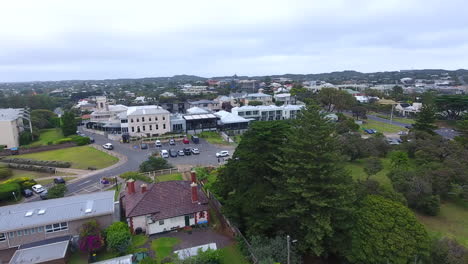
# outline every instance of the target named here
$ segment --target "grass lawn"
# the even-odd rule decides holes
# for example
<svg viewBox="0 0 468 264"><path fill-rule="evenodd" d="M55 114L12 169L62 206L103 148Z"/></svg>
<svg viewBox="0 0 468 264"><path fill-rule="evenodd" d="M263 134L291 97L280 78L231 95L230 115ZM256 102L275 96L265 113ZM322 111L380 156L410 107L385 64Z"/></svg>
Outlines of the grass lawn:
<svg viewBox="0 0 468 264"><path fill-rule="evenodd" d="M236 244L234 244L227 247L220 249L221 255L221 263L224 264L247 264L249 263L238 249Z"/></svg>
<svg viewBox="0 0 468 264"><path fill-rule="evenodd" d="M183 180L182 178L182 174L178 173L173 173L175 174L169 174L158 176L156 176L156 178L158 182L173 181L179 181Z"/></svg>
<svg viewBox="0 0 468 264"><path fill-rule="evenodd" d="M52 184L54 179L52 177L51 179L47 179L41 180L36 179L36 181L38 184L45 185ZM67 182L72 180L78 177L62 177L66 182L67 180Z"/></svg>
<svg viewBox="0 0 468 264"><path fill-rule="evenodd" d="M406 118L400 117L396 117L394 116L392 120L398 122L406 124L413 124L415 123L415 119ZM390 120L390 116L385 115L381 114L376 114L376 116L382 118Z"/></svg>
<svg viewBox="0 0 468 264"><path fill-rule="evenodd" d="M71 254L69 259L68 259L67 263L72 264L86 264L88 263L88 259L87 254L80 251L78 251Z"/></svg>
<svg viewBox="0 0 468 264"><path fill-rule="evenodd" d="M364 171L364 161L362 160L357 160L353 162L348 162L345 166L345 168L349 170L354 180L364 180L367 178L367 174ZM393 189L391 182L391 181L387 176L388 173L390 168L390 160L387 158L383 159L382 160L382 161L384 168L378 173L370 178L377 181L383 186L390 189Z"/></svg>
<svg viewBox="0 0 468 264"><path fill-rule="evenodd" d="M152 241L151 246L152 250L156 253L158 263L167 256L171 255L174 246L181 242L180 239L176 238L168 237L164 237Z"/></svg>
<svg viewBox="0 0 468 264"><path fill-rule="evenodd" d="M78 147L74 147L62 149L41 152L29 154L21 155L16 156L19 158L28 158L38 160L48 160L67 161L72 163L71 168L82 169L88 169L88 167L94 167L100 169L110 166L118 161L118 158L105 153L94 148L89 146L80 146Z"/></svg>
<svg viewBox="0 0 468 264"><path fill-rule="evenodd" d="M206 131L208 132L203 132L199 134L199 137L204 139L210 143L213 144L229 145L229 143L225 141L224 140L218 132L212 132Z"/></svg>
<svg viewBox="0 0 468 264"><path fill-rule="evenodd" d="M0 182L5 181L11 179L17 178L26 177L33 179L34 179L37 181L45 177L66 176L70 176L75 174L67 173L69 174L65 173L59 174L61 173L56 174L52 174L48 173L33 171L22 170L12 169L13 173L13 176L8 178L1 181Z"/></svg>
<svg viewBox="0 0 468 264"><path fill-rule="evenodd" d="M378 131L376 132L386 133L384 132L391 133L397 133L400 131L405 131L408 129L399 126L387 124L385 123L373 120L367 119L363 125L361 125L361 132L365 133L362 129L374 129Z"/></svg>
<svg viewBox="0 0 468 264"><path fill-rule="evenodd" d="M456 239L460 243L466 247L468 247L468 207L450 202L445 203L441 204L440 213L436 216L429 216L418 214L416 214L420 222L423 223L431 234L437 236L445 236Z"/></svg>
<svg viewBox="0 0 468 264"><path fill-rule="evenodd" d="M47 145L49 141L50 142L53 142L62 138L64 138L61 129L57 128L52 128L54 129L45 129L40 131L40 135L38 141L36 141L28 145L32 147L37 146Z"/></svg>

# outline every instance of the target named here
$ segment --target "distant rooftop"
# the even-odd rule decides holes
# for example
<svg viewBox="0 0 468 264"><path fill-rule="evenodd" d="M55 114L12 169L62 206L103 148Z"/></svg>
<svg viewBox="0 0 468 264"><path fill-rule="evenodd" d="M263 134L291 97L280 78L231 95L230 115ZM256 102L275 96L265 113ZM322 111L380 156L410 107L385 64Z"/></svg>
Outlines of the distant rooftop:
<svg viewBox="0 0 468 264"><path fill-rule="evenodd" d="M7 121L16 120L19 116L20 118L22 111L25 109L21 108L2 108L4 109L0 109L0 121Z"/></svg>
<svg viewBox="0 0 468 264"><path fill-rule="evenodd" d="M109 214L113 214L114 210L114 195L115 191L106 191L104 192L97 192L88 194L71 196L62 198L39 201L0 207L0 232L4 232L31 227L49 224L57 222L64 222L93 217Z"/></svg>

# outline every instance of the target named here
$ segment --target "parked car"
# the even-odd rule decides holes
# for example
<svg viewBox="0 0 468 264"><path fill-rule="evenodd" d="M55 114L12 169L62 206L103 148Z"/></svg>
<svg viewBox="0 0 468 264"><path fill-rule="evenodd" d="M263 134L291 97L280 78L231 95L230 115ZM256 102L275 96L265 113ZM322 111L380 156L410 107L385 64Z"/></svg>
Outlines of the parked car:
<svg viewBox="0 0 468 264"><path fill-rule="evenodd" d="M405 125L404 127L408 129L410 129L414 126L410 125Z"/></svg>
<svg viewBox="0 0 468 264"><path fill-rule="evenodd" d="M178 152L178 156L184 156L185 155L184 150L179 150Z"/></svg>
<svg viewBox="0 0 468 264"><path fill-rule="evenodd" d="M156 140L155 142L155 146L158 147L162 147L161 141L160 140Z"/></svg>
<svg viewBox="0 0 468 264"><path fill-rule="evenodd" d="M24 197L29 197L33 196L33 191L32 191L29 189L24 189L22 193L23 193Z"/></svg>
<svg viewBox="0 0 468 264"><path fill-rule="evenodd" d="M192 135L192 137L191 138L193 143L198 144L199 142L199 137L197 136Z"/></svg>
<svg viewBox="0 0 468 264"><path fill-rule="evenodd" d="M191 152L192 150L192 154L196 155L199 154L200 154L200 152L198 148L192 148Z"/></svg>
<svg viewBox="0 0 468 264"><path fill-rule="evenodd" d="M165 150L161 150L160 155L161 153L161 157L165 158L169 158L169 152L168 151L164 149Z"/></svg>
<svg viewBox="0 0 468 264"><path fill-rule="evenodd" d="M144 143L143 143L140 145L141 149L148 149L148 144Z"/></svg>
<svg viewBox="0 0 468 264"><path fill-rule="evenodd" d="M174 139L170 139L169 144L171 145L175 145L176 144Z"/></svg>
<svg viewBox="0 0 468 264"><path fill-rule="evenodd" d="M66 183L64 179L61 177L56 177L58 178L54 178L54 183L57 184L65 184Z"/></svg>
<svg viewBox="0 0 468 264"><path fill-rule="evenodd" d="M377 132L376 131L372 129L364 129L365 132L369 134L373 134Z"/></svg>
<svg viewBox="0 0 468 264"><path fill-rule="evenodd" d="M189 148L184 148L183 151L185 155L191 155L192 153L191 154L191 149Z"/></svg>
<svg viewBox="0 0 468 264"><path fill-rule="evenodd" d="M183 139L183 144L189 144L190 143L188 139L186 138Z"/></svg>
<svg viewBox="0 0 468 264"><path fill-rule="evenodd" d="M101 146L104 147L102 148L109 150L113 150L114 148L112 144L111 143L107 143Z"/></svg>
<svg viewBox="0 0 468 264"><path fill-rule="evenodd" d="M34 192L39 194L40 193L44 192L45 191L46 191L44 187L42 185L38 184L35 185L31 187Z"/></svg>
<svg viewBox="0 0 468 264"><path fill-rule="evenodd" d="M95 139L93 137L89 137L90 141L90 143L95 143Z"/></svg>
<svg viewBox="0 0 468 264"><path fill-rule="evenodd" d="M48 199L48 192L46 189L44 192L40 193L40 197L43 201L44 200Z"/></svg>
<svg viewBox="0 0 468 264"><path fill-rule="evenodd" d="M169 151L169 155L172 157L177 157L178 155L176 150L172 149Z"/></svg>
<svg viewBox="0 0 468 264"><path fill-rule="evenodd" d="M225 157L229 156L229 152L227 151L221 151L217 153L216 152L216 157Z"/></svg>
<svg viewBox="0 0 468 264"><path fill-rule="evenodd" d="M399 130L398 135L406 135L409 134L405 131L400 131Z"/></svg>

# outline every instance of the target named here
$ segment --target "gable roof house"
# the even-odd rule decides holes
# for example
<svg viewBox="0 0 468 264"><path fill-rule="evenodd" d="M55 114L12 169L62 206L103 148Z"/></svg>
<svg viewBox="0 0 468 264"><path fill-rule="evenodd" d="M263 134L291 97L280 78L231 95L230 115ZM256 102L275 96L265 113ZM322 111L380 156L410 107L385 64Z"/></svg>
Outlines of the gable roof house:
<svg viewBox="0 0 468 264"><path fill-rule="evenodd" d="M120 199L123 212L131 231L135 233L144 232L149 235L169 231L199 224L209 223L209 213L208 199L205 194L196 184L195 174L193 172L192 177L192 181L168 181L151 184L147 184L140 181L128 180L126 190L120 194Z"/></svg>
<svg viewBox="0 0 468 264"><path fill-rule="evenodd" d="M411 104L405 103L400 103L396 105L395 110L402 116L414 116L418 113L419 113L422 107L422 103L415 103Z"/></svg>

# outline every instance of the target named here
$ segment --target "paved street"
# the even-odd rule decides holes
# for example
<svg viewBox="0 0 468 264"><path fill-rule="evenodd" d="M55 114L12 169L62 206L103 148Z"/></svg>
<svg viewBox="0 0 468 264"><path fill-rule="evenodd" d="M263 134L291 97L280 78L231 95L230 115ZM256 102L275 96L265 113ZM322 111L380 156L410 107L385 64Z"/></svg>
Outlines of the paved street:
<svg viewBox="0 0 468 264"><path fill-rule="evenodd" d="M68 184L68 194L71 194L81 192L90 192L98 190L102 187L100 184L100 179L104 177L109 177L116 176L127 171L135 171L139 169L139 165L145 160L154 152L160 149L165 149L169 150L172 147L177 150L183 149L184 147L197 148L202 152L198 155L193 155L167 159L173 166L182 165L196 166L209 165L216 165L219 163L214 153L224 150L228 150L232 156L234 150L234 146L219 146L210 144L200 138L200 144L191 143L186 145L181 142L176 142L176 146L171 146L167 143L163 143L163 148L156 148L151 144L149 149L141 149L131 144L125 144L115 141L110 141L101 135L82 131L83 133L92 137L95 139L95 144L102 145L106 143L111 143L115 146L113 151L117 152L127 157L127 162L115 168L101 172L78 181Z"/></svg>

